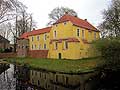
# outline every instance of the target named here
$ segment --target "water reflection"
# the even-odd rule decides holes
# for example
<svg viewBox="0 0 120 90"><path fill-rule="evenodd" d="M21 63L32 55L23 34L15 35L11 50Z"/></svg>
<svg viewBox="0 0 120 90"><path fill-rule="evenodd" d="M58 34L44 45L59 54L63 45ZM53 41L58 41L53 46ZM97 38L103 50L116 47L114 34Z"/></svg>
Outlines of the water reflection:
<svg viewBox="0 0 120 90"><path fill-rule="evenodd" d="M52 72L43 70L38 70L30 69L26 67L17 66L15 71L16 75L15 73L17 85L16 89L17 87L17 90L80 90L80 78L82 78L78 76L80 75L73 75L65 74L61 73L61 74L56 72Z"/></svg>
<svg viewBox="0 0 120 90"><path fill-rule="evenodd" d="M0 74L0 90L15 90L16 80L14 77L14 65L11 64L9 69L5 71Z"/></svg>
<svg viewBox="0 0 120 90"><path fill-rule="evenodd" d="M0 90L120 90L120 80L118 78L120 75L120 73L118 72L112 72L110 71L102 73L100 72L93 72L81 74L72 74L56 72L41 70L32 69L26 66L16 65L18 66L14 65L11 64L9 69L8 69L0 75Z"/></svg>

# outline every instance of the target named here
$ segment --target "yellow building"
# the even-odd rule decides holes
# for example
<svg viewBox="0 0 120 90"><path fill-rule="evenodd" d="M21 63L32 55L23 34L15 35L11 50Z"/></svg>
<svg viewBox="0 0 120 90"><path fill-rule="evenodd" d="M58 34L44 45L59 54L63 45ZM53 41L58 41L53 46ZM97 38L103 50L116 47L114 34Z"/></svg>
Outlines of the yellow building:
<svg viewBox="0 0 120 90"><path fill-rule="evenodd" d="M64 59L77 59L89 57L91 56L90 52L92 51L88 48L90 48L91 42L92 41L100 38L99 33L99 31L86 20L78 19L80 18L72 16L67 14L66 14L63 16L50 27L45 28L37 30L32 30L34 31L29 32L28 36L29 42L29 55L33 57L47 58Z"/></svg>

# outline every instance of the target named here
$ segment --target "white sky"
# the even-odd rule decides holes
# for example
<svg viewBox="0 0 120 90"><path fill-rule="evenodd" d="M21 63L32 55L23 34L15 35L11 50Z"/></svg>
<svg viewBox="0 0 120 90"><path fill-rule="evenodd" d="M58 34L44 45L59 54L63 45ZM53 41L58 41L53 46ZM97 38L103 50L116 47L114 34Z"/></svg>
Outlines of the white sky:
<svg viewBox="0 0 120 90"><path fill-rule="evenodd" d="M64 6L62 7L67 7L74 10L78 13L78 17L82 19L86 19L92 24L95 26L97 26L102 20L102 11L106 8L107 8L111 0L18 0L20 1L28 7L28 12L33 14L33 18L35 21L36 23L37 21L37 28L42 28L46 27L46 25L49 21L48 15L54 8Z"/></svg>

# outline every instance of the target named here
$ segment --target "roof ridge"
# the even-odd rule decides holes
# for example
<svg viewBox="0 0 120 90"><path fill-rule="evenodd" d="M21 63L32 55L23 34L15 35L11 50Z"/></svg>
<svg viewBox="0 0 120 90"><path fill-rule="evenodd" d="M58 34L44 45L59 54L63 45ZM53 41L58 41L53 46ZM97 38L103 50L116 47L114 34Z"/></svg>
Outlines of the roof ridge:
<svg viewBox="0 0 120 90"><path fill-rule="evenodd" d="M50 28L52 28L52 26L48 26L48 27L41 28L39 29L34 29L36 30L40 30ZM33 29L32 31L34 31Z"/></svg>
<svg viewBox="0 0 120 90"><path fill-rule="evenodd" d="M75 25L80 27L85 28L89 30L91 30L98 31L96 27L95 27L89 22L78 17L73 16L68 14L64 14L66 15L63 15L60 19L56 21L53 25L56 24L61 23L66 21L70 21Z"/></svg>
<svg viewBox="0 0 120 90"><path fill-rule="evenodd" d="M39 29L35 30L31 30L33 31L23 33L20 37L20 38L24 38L27 39L28 37L29 36L41 34L46 33L50 31L52 27L47 27Z"/></svg>

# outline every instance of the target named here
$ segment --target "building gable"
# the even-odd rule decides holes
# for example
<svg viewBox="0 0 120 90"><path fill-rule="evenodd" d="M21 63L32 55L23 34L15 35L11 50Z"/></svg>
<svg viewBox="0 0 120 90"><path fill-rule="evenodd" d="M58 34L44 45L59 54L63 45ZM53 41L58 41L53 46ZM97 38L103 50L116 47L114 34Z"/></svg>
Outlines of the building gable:
<svg viewBox="0 0 120 90"><path fill-rule="evenodd" d="M85 19L86 20L83 20L77 17L66 14L59 19L59 20L54 23L54 24L63 23L61 22L71 21L73 24L74 25L78 26L82 28L84 28L90 30L98 31L97 28L96 28Z"/></svg>

